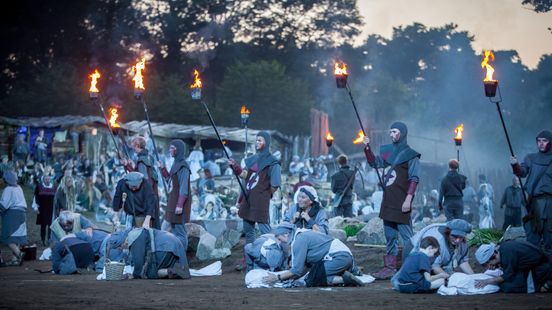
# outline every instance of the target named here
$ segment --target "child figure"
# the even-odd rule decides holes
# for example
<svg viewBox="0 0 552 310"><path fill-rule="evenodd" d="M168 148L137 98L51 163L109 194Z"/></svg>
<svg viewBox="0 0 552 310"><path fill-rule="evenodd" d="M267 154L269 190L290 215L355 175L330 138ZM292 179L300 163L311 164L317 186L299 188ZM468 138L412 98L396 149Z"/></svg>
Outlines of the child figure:
<svg viewBox="0 0 552 310"><path fill-rule="evenodd" d="M435 275L430 275L431 269L430 258L438 255L439 249L438 241L434 237L428 236L421 240L419 251L412 251L407 257L402 267L399 272L398 279L399 283L398 288L401 293L428 293L444 284L445 279L449 277L448 273L443 273Z"/></svg>

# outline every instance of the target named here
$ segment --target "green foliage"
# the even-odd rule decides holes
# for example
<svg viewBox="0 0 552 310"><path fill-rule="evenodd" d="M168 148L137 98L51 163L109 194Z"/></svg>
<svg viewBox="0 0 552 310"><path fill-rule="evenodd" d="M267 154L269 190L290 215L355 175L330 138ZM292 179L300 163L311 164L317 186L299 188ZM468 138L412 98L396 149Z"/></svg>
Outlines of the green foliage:
<svg viewBox="0 0 552 310"><path fill-rule="evenodd" d="M504 233L502 230L496 229L482 229L476 228L473 232L473 236L469 239L468 244L470 246L479 246L483 244L491 243L498 243L502 237Z"/></svg>
<svg viewBox="0 0 552 310"><path fill-rule="evenodd" d="M304 81L287 75L285 67L276 61L262 61L253 63L236 62L227 69L224 79L217 89L216 111L219 119L225 119L225 125L238 125L240 107L245 104L251 111L249 123L252 128L260 128L275 129L287 134L303 134L308 133L310 126L310 110L312 102L307 85Z"/></svg>
<svg viewBox="0 0 552 310"><path fill-rule="evenodd" d="M358 232L362 230L365 225L363 224L346 224L343 229L348 237L355 236L359 233Z"/></svg>

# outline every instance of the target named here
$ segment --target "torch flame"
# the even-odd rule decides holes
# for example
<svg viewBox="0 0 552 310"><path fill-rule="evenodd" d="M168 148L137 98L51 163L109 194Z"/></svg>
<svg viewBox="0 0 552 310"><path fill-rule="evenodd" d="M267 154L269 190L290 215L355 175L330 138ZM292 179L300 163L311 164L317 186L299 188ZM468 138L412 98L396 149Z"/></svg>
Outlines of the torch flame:
<svg viewBox="0 0 552 310"><path fill-rule="evenodd" d="M334 75L347 75L347 66L345 63L341 62L336 62L334 66Z"/></svg>
<svg viewBox="0 0 552 310"><path fill-rule="evenodd" d="M140 89L145 90L142 71L145 71L145 58L142 58L142 60L138 62L134 67L133 65L134 76L132 80L134 81L135 85L135 89Z"/></svg>
<svg viewBox="0 0 552 310"><path fill-rule="evenodd" d="M326 137L326 140L329 141L333 141L334 139L334 138L328 130Z"/></svg>
<svg viewBox="0 0 552 310"><path fill-rule="evenodd" d="M111 128L119 128L120 126L117 121L118 117L119 117L118 110L117 108L111 108L110 111L111 117L110 115L109 123Z"/></svg>
<svg viewBox="0 0 552 310"><path fill-rule="evenodd" d="M199 72L196 70L194 70L194 83L189 87L192 88L201 88L202 86L202 82L199 76Z"/></svg>
<svg viewBox="0 0 552 310"><path fill-rule="evenodd" d="M249 110L244 106L246 105L242 105L241 109L240 114L245 114L249 115L250 114L250 110Z"/></svg>
<svg viewBox="0 0 552 310"><path fill-rule="evenodd" d="M494 69L489 63L490 61L494 61L495 57L492 51L488 50L485 51L485 56L482 62L481 63L481 68L485 67L486 69L486 76L484 80L485 81L497 81L493 79Z"/></svg>
<svg viewBox="0 0 552 310"><path fill-rule="evenodd" d="M362 130L359 130L358 135L357 133L357 138L353 140L354 145L355 144L359 144L363 142L365 136Z"/></svg>
<svg viewBox="0 0 552 310"><path fill-rule="evenodd" d="M89 91L90 92L98 93L99 91L97 87L97 84L98 80L101 76L101 75L97 69L95 69L94 73L88 76L91 78L91 83Z"/></svg>
<svg viewBox="0 0 552 310"><path fill-rule="evenodd" d="M464 126L465 125L461 124L457 126L454 131L456 135L454 139L457 140L462 140L463 136Z"/></svg>

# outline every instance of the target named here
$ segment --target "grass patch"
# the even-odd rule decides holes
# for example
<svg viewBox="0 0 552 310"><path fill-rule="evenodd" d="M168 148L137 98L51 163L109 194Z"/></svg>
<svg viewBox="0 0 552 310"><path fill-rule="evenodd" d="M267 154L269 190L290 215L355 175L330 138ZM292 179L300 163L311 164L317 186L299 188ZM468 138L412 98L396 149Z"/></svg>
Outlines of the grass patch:
<svg viewBox="0 0 552 310"><path fill-rule="evenodd" d="M482 229L476 228L473 232L473 236L469 239L468 244L470 246L478 246L483 244L492 243L498 243L503 236L504 232L501 230L493 228L489 229Z"/></svg>
<svg viewBox="0 0 552 310"><path fill-rule="evenodd" d="M344 226L343 230L344 230L348 238L349 237L356 236L359 231L366 225L363 224L349 224L345 226Z"/></svg>

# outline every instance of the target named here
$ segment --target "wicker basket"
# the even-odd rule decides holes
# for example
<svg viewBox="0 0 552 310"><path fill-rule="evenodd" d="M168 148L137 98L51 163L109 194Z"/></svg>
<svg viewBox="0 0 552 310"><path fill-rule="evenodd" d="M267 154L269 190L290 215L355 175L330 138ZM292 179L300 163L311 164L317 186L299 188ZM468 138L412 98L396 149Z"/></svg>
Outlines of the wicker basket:
<svg viewBox="0 0 552 310"><path fill-rule="evenodd" d="M122 280L123 278L123 273L125 265L124 263L118 262L114 262L108 261L105 265L106 276L106 280L109 281L113 281Z"/></svg>

